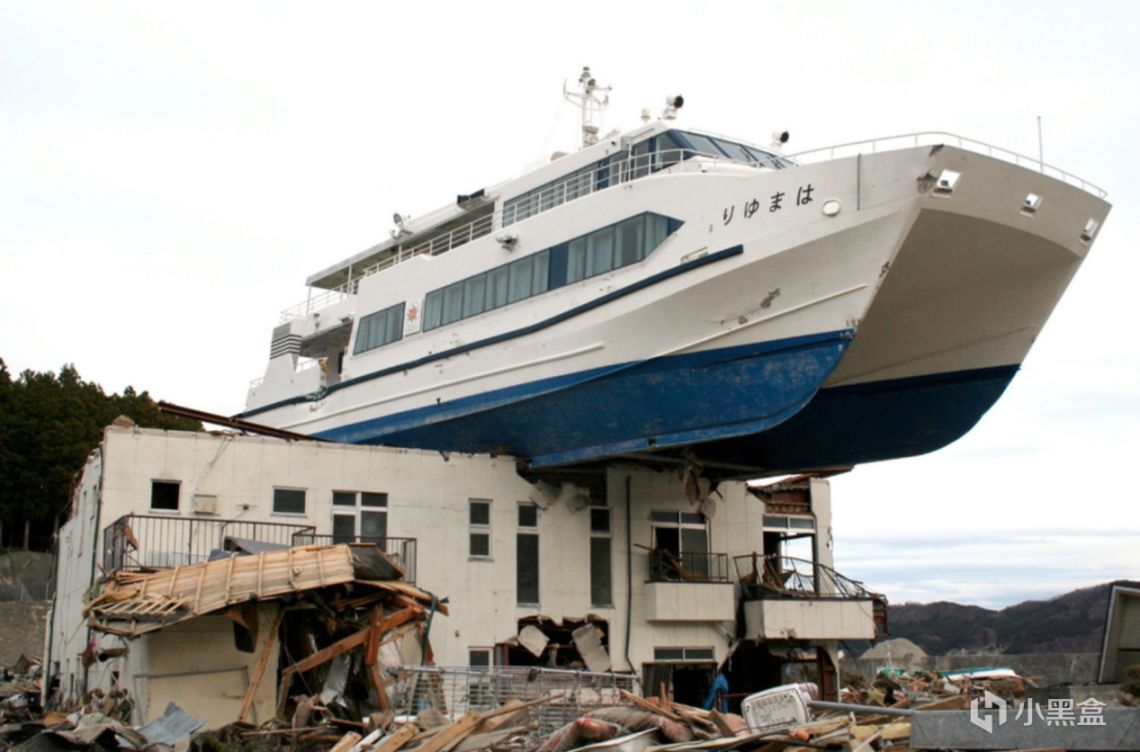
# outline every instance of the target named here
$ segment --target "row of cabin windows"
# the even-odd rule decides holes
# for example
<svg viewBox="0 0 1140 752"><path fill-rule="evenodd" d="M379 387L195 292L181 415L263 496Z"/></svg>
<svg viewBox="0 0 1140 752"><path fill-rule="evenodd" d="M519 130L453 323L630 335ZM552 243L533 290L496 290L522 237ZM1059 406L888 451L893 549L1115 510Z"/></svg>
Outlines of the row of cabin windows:
<svg viewBox="0 0 1140 752"><path fill-rule="evenodd" d="M673 165L698 153L773 168L784 168L792 163L767 151L728 140L684 131L670 130L635 144L630 151L620 151L506 201L503 206L502 223L504 227L598 190L639 178Z"/></svg>
<svg viewBox="0 0 1140 752"><path fill-rule="evenodd" d="M647 257L680 223L667 217L652 213L644 213L523 258L428 293L426 297L423 327L426 331L486 312L603 273L637 263Z"/></svg>

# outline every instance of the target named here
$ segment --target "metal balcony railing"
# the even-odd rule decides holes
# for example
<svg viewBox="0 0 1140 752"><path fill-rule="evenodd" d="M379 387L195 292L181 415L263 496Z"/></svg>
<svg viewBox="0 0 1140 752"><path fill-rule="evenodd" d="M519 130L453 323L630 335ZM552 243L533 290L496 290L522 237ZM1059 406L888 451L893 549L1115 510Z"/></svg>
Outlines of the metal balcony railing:
<svg viewBox="0 0 1140 752"><path fill-rule="evenodd" d="M863 583L844 576L827 566L812 561L790 557L755 553L734 557L735 566L746 600L759 599L767 597L880 599L885 601L885 597L866 589Z"/></svg>
<svg viewBox="0 0 1140 752"><path fill-rule="evenodd" d="M121 571L153 570L193 564L208 560L212 553L224 550L227 538L254 540L263 543L290 546L295 534L316 530L313 526L271 522L205 519L152 515L129 514L117 519L103 531L103 568L105 574Z"/></svg>
<svg viewBox="0 0 1140 752"><path fill-rule="evenodd" d="M650 575L650 582L698 582L702 583L729 582L727 554L723 553L689 552L678 553L665 549L654 549L649 553Z"/></svg>
<svg viewBox="0 0 1140 752"><path fill-rule="evenodd" d="M405 572L405 581L415 584L416 578L417 538L381 537L353 535L316 534L313 529L294 533L291 545L328 545L352 543L368 543L376 545L395 561Z"/></svg>

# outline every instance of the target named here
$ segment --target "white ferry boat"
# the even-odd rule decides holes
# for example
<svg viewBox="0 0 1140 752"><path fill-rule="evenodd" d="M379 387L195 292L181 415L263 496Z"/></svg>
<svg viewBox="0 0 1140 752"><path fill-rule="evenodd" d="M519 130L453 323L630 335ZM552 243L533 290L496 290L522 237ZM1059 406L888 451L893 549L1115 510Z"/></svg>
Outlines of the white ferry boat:
<svg viewBox="0 0 1140 752"><path fill-rule="evenodd" d="M967 432L1002 394L1093 242L1110 208L1099 188L1039 161L947 133L910 134L783 157L778 149L679 125L680 98L671 99L661 119L600 137L591 120L603 93L585 69L575 96L583 109L584 146L519 177L458 198L454 203L414 220L398 216L392 238L311 275L307 301L286 311L273 334L267 371L251 384L242 418L335 441L516 455L538 469L614 457L686 458L723 477L798 471L920 454L943 446Z"/></svg>

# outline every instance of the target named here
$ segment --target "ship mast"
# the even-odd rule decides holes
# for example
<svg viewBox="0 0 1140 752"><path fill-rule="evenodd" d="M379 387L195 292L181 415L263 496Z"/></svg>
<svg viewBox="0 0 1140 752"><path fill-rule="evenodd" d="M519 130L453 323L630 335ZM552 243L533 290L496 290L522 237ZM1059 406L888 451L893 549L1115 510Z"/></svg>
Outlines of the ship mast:
<svg viewBox="0 0 1140 752"><path fill-rule="evenodd" d="M574 92L568 90L565 80L563 90L564 98L579 107L581 111L582 148L597 144L599 128L594 123L594 114L602 111L609 105L608 94L612 87L599 87L592 75L588 66L584 66L578 81L582 91ZM599 94L603 94L604 98L599 99Z"/></svg>

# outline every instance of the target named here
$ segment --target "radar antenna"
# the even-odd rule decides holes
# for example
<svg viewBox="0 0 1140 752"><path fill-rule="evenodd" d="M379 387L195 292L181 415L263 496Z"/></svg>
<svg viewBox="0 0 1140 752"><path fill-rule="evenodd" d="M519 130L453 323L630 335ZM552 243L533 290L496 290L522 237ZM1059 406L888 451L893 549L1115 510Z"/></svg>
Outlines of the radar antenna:
<svg viewBox="0 0 1140 752"><path fill-rule="evenodd" d="M612 86L600 87L592 75L588 66L584 66L579 79L581 91L575 92L569 91L564 80L563 97L581 109L582 148L597 144L599 128L594 123L594 114L603 111L609 104L608 94ZM603 98L599 99L599 94L604 94Z"/></svg>

